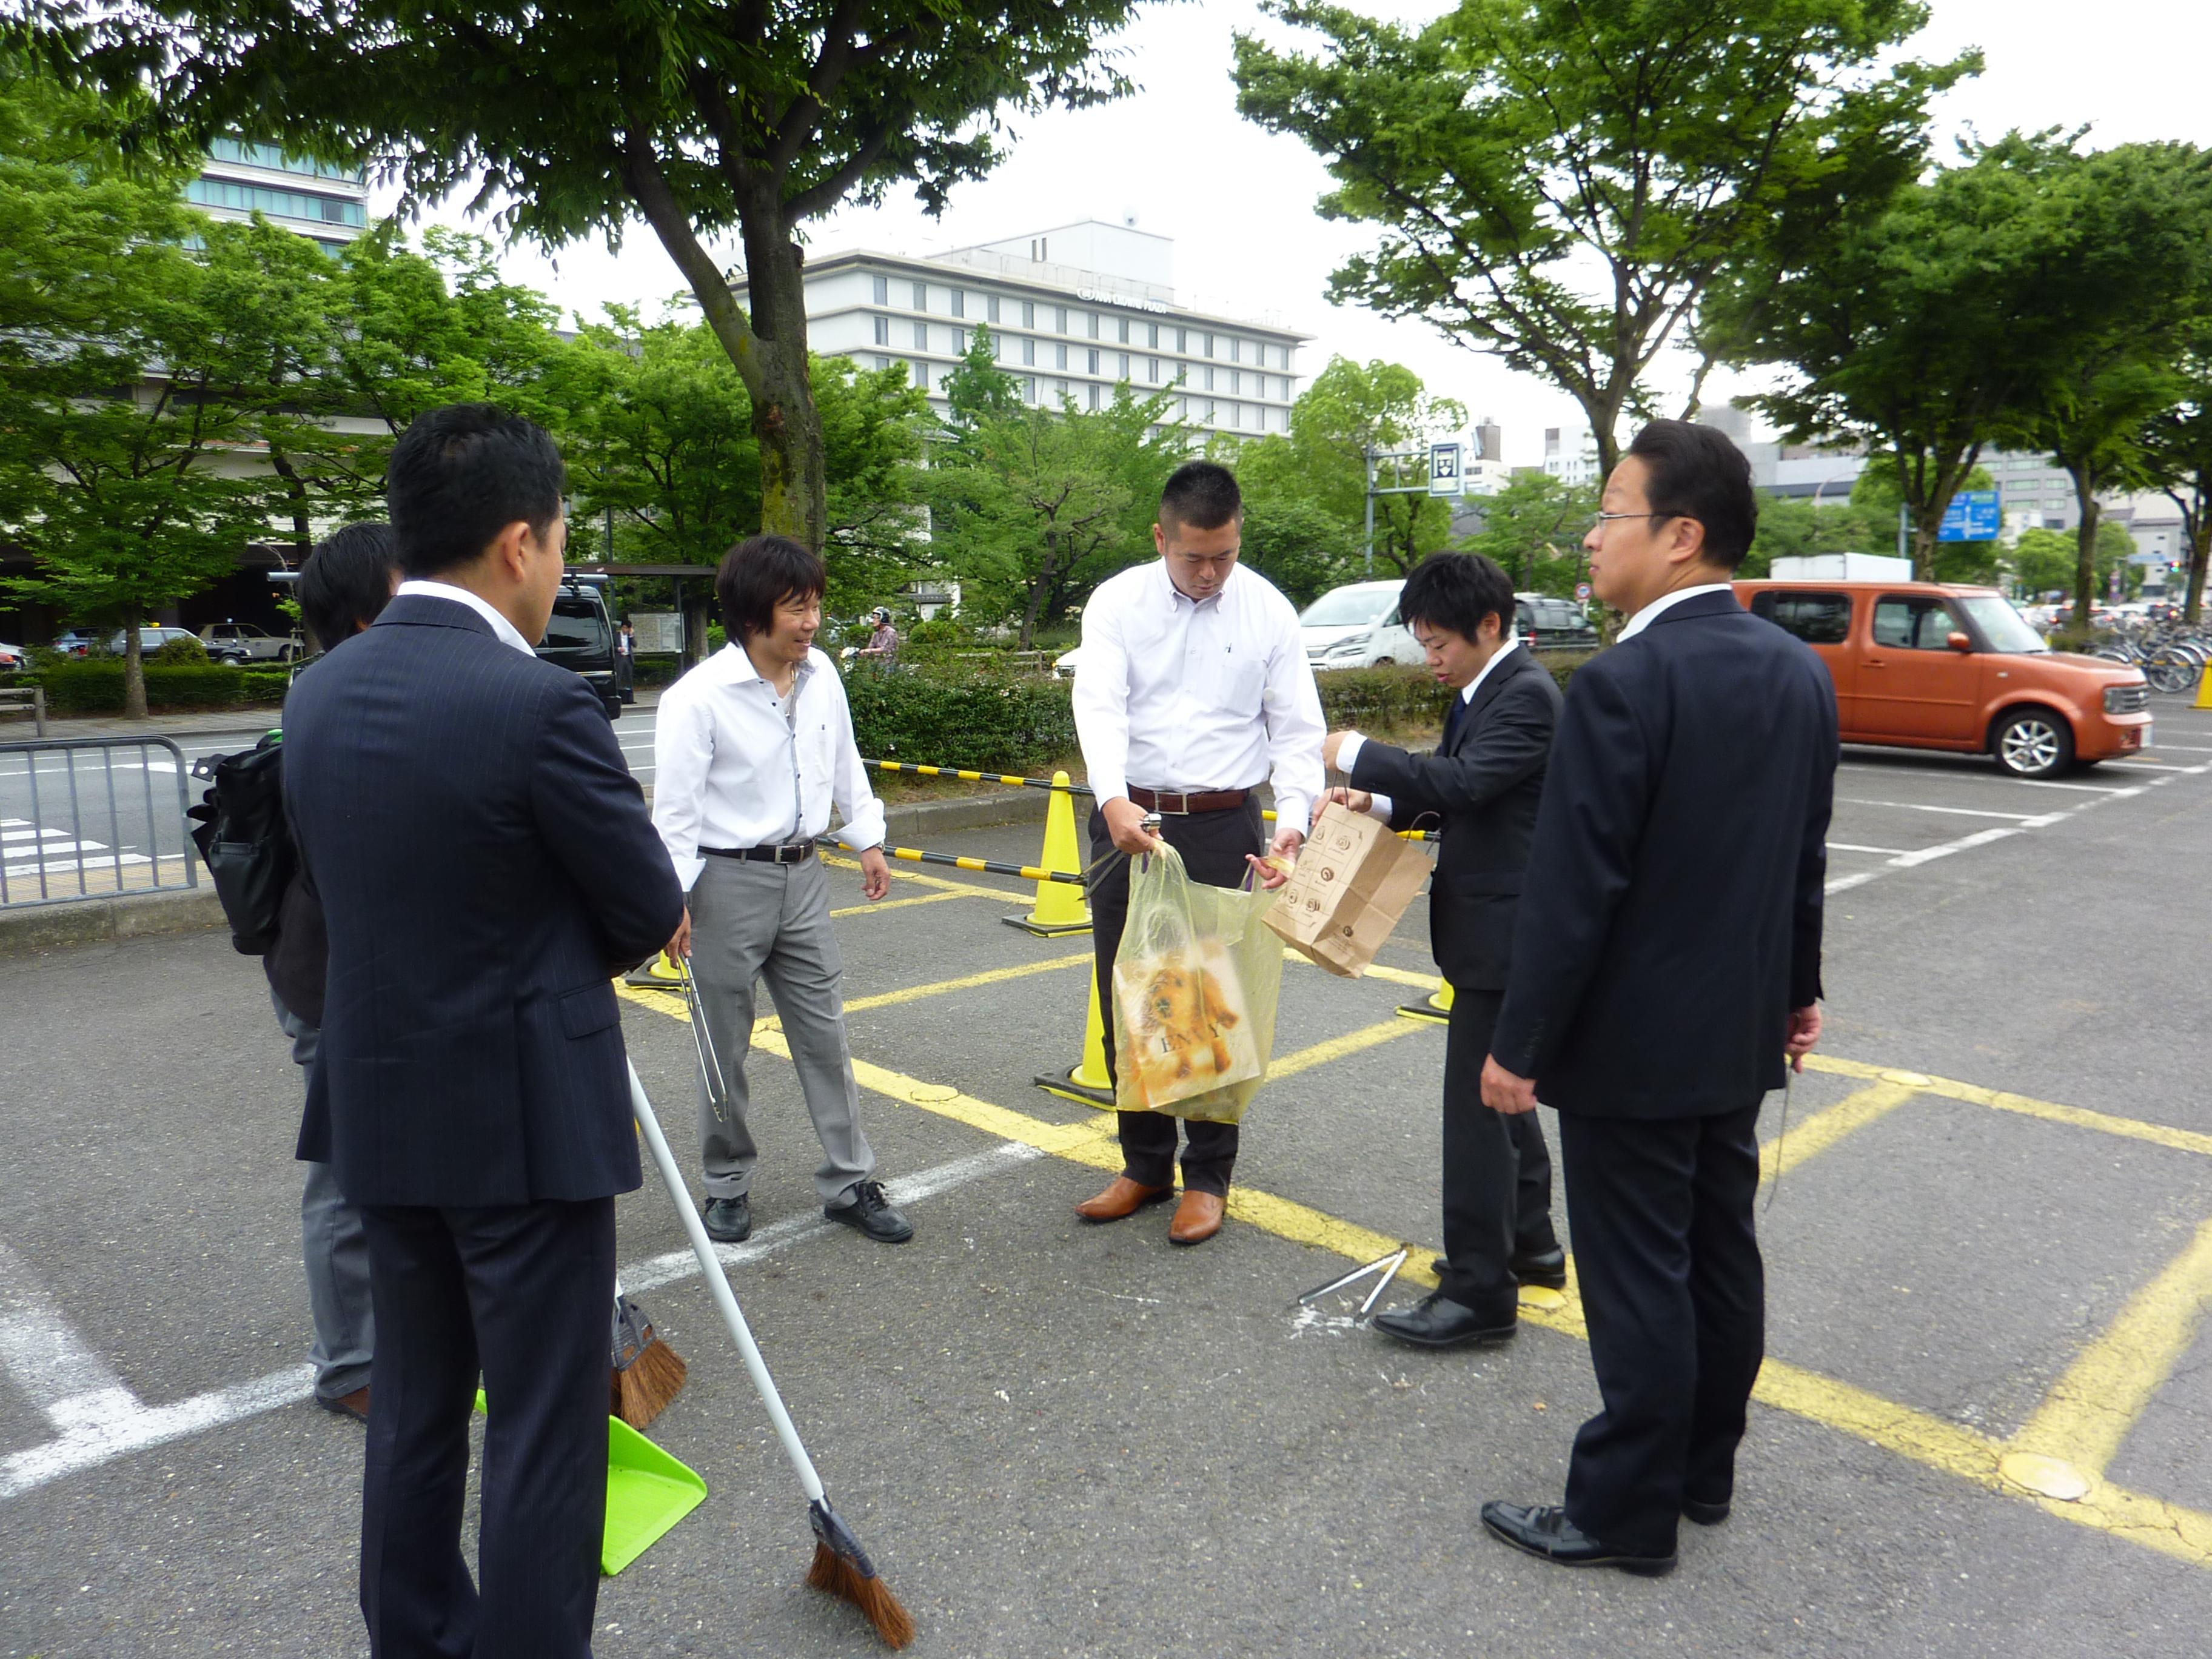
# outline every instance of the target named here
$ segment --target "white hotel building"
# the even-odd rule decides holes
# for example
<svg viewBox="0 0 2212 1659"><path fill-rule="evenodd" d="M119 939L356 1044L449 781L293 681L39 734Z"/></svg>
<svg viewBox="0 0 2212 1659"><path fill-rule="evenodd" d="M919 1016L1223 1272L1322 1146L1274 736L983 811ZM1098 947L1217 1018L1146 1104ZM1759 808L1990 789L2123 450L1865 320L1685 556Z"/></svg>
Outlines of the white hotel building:
<svg viewBox="0 0 2212 1659"><path fill-rule="evenodd" d="M879 369L900 363L941 414L948 408L943 384L980 327L988 328L1000 366L1015 377L1025 401L1056 407L1063 397L1088 410L1110 404L1115 385L1126 382L1139 397L1172 391L1171 413L1200 431L1253 435L1285 431L1297 385L1297 351L1314 337L1273 325L1177 305L1171 281L1171 240L1133 228L1092 221L922 258L860 251L828 255L805 266L805 301L811 349Z"/></svg>
<svg viewBox="0 0 2212 1659"><path fill-rule="evenodd" d="M340 168L287 155L276 146L221 137L213 143L199 176L186 189L187 200L216 219L245 222L258 210L272 223L313 240L334 255L366 232L368 185L361 169Z"/></svg>

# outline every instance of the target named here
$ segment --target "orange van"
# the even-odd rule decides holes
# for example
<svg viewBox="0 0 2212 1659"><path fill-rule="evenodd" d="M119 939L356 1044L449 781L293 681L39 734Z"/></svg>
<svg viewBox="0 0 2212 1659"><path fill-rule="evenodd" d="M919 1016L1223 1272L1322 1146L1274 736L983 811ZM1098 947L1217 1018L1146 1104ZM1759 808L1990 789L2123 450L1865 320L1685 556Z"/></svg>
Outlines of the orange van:
<svg viewBox="0 0 2212 1659"><path fill-rule="evenodd" d="M1842 739L1846 743L1990 753L2006 770L2021 778L2045 779L2149 747L2153 725L2146 678L2132 666L2052 650L2002 596L1993 588L1911 582L1746 581L1734 585L1745 607L1805 641L1828 667L1836 688Z"/></svg>

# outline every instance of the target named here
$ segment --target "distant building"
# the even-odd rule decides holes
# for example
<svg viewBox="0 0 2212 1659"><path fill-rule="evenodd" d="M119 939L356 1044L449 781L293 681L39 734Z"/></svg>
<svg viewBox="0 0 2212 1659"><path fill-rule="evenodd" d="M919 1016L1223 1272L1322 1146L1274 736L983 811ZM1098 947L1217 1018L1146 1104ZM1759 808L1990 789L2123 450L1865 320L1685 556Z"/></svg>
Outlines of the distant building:
<svg viewBox="0 0 2212 1659"><path fill-rule="evenodd" d="M1066 397L1085 410L1103 407L1124 382L1139 396L1171 391L1175 416L1203 431L1255 435L1285 431L1298 386L1297 351L1314 337L1279 325L1181 304L1172 284L1172 240L1128 225L1089 221L921 258L860 250L827 255L805 264L804 278L811 346L820 355L841 355L872 369L900 365L941 414L948 409L943 384L980 327L988 328L999 367L1015 377L1024 401L1054 407Z"/></svg>
<svg viewBox="0 0 2212 1659"><path fill-rule="evenodd" d="M366 232L368 186L362 170L340 168L285 155L278 147L226 138L215 141L199 176L186 187L186 199L215 219L246 222L258 210L270 222L302 235L335 254Z"/></svg>
<svg viewBox="0 0 2212 1659"><path fill-rule="evenodd" d="M1599 463L1595 435L1585 427L1563 428L1555 427L1545 428L1543 472L1575 488L1599 483Z"/></svg>

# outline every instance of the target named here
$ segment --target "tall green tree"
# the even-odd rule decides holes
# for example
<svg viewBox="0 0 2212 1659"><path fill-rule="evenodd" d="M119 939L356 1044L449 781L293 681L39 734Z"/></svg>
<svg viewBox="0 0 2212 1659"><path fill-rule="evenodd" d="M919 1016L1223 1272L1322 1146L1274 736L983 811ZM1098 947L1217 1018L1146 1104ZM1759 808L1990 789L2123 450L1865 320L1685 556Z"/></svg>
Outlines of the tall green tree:
<svg viewBox="0 0 2212 1659"><path fill-rule="evenodd" d="M1464 544L1465 550L1488 556L1504 569L1517 591L1570 595L1587 574L1587 558L1582 543L1597 508L1597 490L1594 485L1575 485L1540 471L1525 471L1515 473L1497 492L1478 501L1483 527Z"/></svg>
<svg viewBox="0 0 2212 1659"><path fill-rule="evenodd" d="M1378 246L1349 260L1332 277L1331 299L1429 320L1449 337L1557 385L1582 405L1607 472L1617 460L1621 415L1652 412L1648 376L1717 275L1788 227L1824 224L1850 200L1886 195L1919 166L1927 99L1978 65L1971 54L1943 65L1891 59L1928 15L1920 0L1468 0L1416 31L1336 6L1275 0L1273 15L1320 39L1314 55L1274 50L1254 36L1238 36L1235 67L1241 112L1268 130L1296 135L1324 160L1336 186L1320 203L1323 216L1376 226Z"/></svg>
<svg viewBox="0 0 2212 1659"><path fill-rule="evenodd" d="M2185 618L2193 625L2202 617L2208 565L2212 565L2212 318L2191 331L2189 341L2177 364L2178 395L2173 404L2152 420L2142 436L2143 457L2152 483L2169 496L2181 511L2187 549Z"/></svg>
<svg viewBox="0 0 2212 1659"><path fill-rule="evenodd" d="M464 7L404 4L386 0L58 0L44 39L70 71L113 91L153 88L152 131L192 150L222 132L246 129L338 161L385 161L416 199L465 190L516 232L552 249L644 221L677 264L748 392L759 459L762 526L821 546L830 515L823 437L810 381L800 239L805 225L849 201L872 204L909 183L933 213L956 184L986 173L1004 155L1003 113L1091 104L1121 94L1129 83L1095 57L1096 37L1127 20L1135 0L998 0L997 3L814 0L723 4L698 0L605 0L591 6L494 0ZM739 245L741 275L712 244L728 235Z"/></svg>
<svg viewBox="0 0 2212 1659"><path fill-rule="evenodd" d="M2022 592L2037 597L2062 593L2076 586L2080 538L2073 532L2033 527L2023 530L2004 556ZM2102 601L2114 571L2129 571L2128 559L2136 550L2132 538L2123 526L2111 520L2101 520L2096 532L2093 551L2099 604Z"/></svg>
<svg viewBox="0 0 2212 1659"><path fill-rule="evenodd" d="M1465 428L1468 413L1459 402L1430 394L1418 375L1402 365L1376 360L1364 365L1338 356L1302 392L1291 410L1287 447L1289 462L1305 472L1313 501L1364 537L1370 455L1399 454L1400 461L1377 463L1376 481L1381 487L1412 492L1378 494L1374 500L1373 551L1384 568L1401 574L1448 542L1455 499L1427 495L1427 444Z"/></svg>

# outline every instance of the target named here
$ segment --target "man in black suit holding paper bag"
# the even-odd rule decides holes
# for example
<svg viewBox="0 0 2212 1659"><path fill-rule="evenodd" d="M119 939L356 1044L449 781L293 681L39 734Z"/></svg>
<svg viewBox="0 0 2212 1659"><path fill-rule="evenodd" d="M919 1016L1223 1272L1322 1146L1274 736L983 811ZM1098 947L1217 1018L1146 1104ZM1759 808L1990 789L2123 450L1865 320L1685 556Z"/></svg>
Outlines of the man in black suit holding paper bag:
<svg viewBox="0 0 2212 1659"><path fill-rule="evenodd" d="M1838 750L1836 707L1827 671L1802 643L1741 609L1727 583L1751 544L1757 512L1747 461L1717 429L1662 420L1640 432L1609 477L1586 544L1595 592L1631 617L1617 641L1572 679L1553 750L1516 927L1511 974L1482 1083L1485 1103L1508 1115L1555 1108L1576 1273L1603 1407L1577 1433L1563 1505L1484 1504L1483 1524L1502 1541L1556 1563L1658 1575L1674 1566L1678 1518L1714 1526L1728 1517L1749 1397L1763 1358L1764 1280L1753 1219L1760 1103L1819 1039L1825 848Z"/></svg>
<svg viewBox="0 0 2212 1659"><path fill-rule="evenodd" d="M1401 1341L1431 1349L1499 1341L1516 1334L1519 1284L1564 1286L1566 1269L1550 1219L1551 1164L1541 1129L1533 1115L1500 1115L1484 1108L1479 1085L1506 979L1519 893L1562 696L1551 673L1516 640L1511 586L1500 567L1480 555L1437 553L1411 572L1400 595L1400 615L1424 647L1432 674L1455 692L1437 751L1418 756L1350 732L1332 733L1324 744L1324 762L1349 774L1352 787L1329 791L1330 799L1385 819L1393 830L1433 828L1443 836L1429 899L1433 953L1452 992L1443 1081L1443 1260L1437 1289L1415 1306L1378 1316L1375 1328Z"/></svg>

